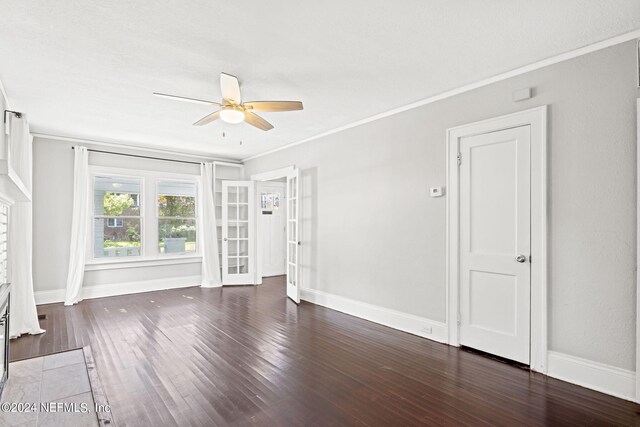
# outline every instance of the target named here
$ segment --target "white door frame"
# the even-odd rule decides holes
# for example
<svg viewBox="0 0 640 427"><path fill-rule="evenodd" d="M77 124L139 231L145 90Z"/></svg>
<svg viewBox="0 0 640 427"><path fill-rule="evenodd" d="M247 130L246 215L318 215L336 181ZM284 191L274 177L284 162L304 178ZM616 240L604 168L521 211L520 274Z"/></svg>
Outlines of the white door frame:
<svg viewBox="0 0 640 427"><path fill-rule="evenodd" d="M636 290L636 341L635 346L636 350L635 389L635 401L640 403L640 319L640 262L638 261L640 257L636 256L636 273L637 277ZM640 147L640 98L637 98L637 146ZM637 151L637 163L636 180L640 175L640 150ZM640 228L636 231L637 235L637 249L640 250ZM640 208L636 210L637 219L637 225L640 227ZM637 191L638 199L640 201L640 185L638 185Z"/></svg>
<svg viewBox="0 0 640 427"><path fill-rule="evenodd" d="M547 371L547 184L546 179L547 105L536 108L447 129L447 246L446 263L447 309L446 320L448 328L448 344L459 347L459 168L458 164L459 140L463 137L470 136L522 126L530 125L531 131L531 305L530 366L532 370L544 373Z"/></svg>
<svg viewBox="0 0 640 427"><path fill-rule="evenodd" d="M260 223L258 220L258 210L260 207L260 192L256 190L256 207L255 211L256 219L256 237L257 241L256 248L256 263L257 263L255 283L262 284L262 274L263 270L262 265L262 231ZM262 182L277 179L285 178L294 173L295 165L290 166L262 173L254 174L250 176L250 180Z"/></svg>

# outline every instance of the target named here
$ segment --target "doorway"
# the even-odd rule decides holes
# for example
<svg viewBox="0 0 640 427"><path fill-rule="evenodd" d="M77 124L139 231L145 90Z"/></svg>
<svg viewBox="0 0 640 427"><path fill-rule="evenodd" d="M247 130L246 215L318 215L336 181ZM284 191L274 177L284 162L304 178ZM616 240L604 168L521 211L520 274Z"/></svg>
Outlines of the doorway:
<svg viewBox="0 0 640 427"><path fill-rule="evenodd" d="M299 282L300 248L301 243L299 235L300 197L299 170L293 166L250 176L252 181L257 181L261 188L277 188L280 192L282 187L275 187L272 181L284 183L284 191L278 200L278 212L284 216L285 228L285 257L286 295L296 304L300 302L300 286ZM267 221L258 221L257 240L257 266L256 283L262 283L262 277L267 275L262 271L265 266L263 259L265 249L263 247L265 230L266 225L277 224L276 220L272 222ZM273 208L274 194L269 195L269 191L265 191L265 202L263 206L262 191L259 191L257 203L258 210L255 214L262 218L263 212L262 207L271 208L271 215L273 215ZM272 258L276 261L280 269L280 259L277 255ZM281 240L275 240L277 245Z"/></svg>
<svg viewBox="0 0 640 427"><path fill-rule="evenodd" d="M286 274L286 214L285 210L287 205L286 198L286 177L258 183L258 190L260 201L260 205L258 209L258 217L259 227L261 231L261 247L262 254L261 259L262 267L260 270L263 278L277 276Z"/></svg>
<svg viewBox="0 0 640 427"><path fill-rule="evenodd" d="M448 200L447 319L450 345L466 346L529 365L534 370L546 373L546 176L545 172L546 106L454 128L448 130Z"/></svg>

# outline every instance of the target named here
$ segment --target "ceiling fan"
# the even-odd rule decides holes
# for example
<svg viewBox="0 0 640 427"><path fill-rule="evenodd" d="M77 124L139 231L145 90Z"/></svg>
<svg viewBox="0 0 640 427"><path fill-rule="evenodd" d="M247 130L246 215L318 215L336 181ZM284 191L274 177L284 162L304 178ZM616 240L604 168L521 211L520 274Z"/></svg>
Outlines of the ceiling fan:
<svg viewBox="0 0 640 427"><path fill-rule="evenodd" d="M222 97L222 101L218 102L184 97L154 92L154 96L201 104L212 105L220 107L216 112L211 113L194 123L195 126L201 126L220 119L228 123L238 123L245 122L266 132L274 126L254 112L277 112L303 110L303 104L299 101L260 101L242 102L239 84L237 77L225 73L221 73L220 78L220 82Z"/></svg>

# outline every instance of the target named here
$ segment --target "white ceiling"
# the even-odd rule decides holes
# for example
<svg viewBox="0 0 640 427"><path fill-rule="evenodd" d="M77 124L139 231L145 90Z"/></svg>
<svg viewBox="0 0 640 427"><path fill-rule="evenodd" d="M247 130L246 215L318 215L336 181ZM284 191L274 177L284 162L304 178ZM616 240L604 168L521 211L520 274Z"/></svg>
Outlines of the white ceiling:
<svg viewBox="0 0 640 427"><path fill-rule="evenodd" d="M640 28L640 3L636 0L525 0L387 1L373 0L279 1L150 0L89 2L81 0L0 0L0 76L13 107L27 113L34 132L131 144L240 159L313 136L350 123L497 74ZM154 91L205 99L219 100L219 75L222 71L239 76L244 100L303 100L305 111L263 114L276 128L264 133L245 124L231 125L218 122L202 127L190 125L212 110L205 106L176 102L151 96Z"/></svg>

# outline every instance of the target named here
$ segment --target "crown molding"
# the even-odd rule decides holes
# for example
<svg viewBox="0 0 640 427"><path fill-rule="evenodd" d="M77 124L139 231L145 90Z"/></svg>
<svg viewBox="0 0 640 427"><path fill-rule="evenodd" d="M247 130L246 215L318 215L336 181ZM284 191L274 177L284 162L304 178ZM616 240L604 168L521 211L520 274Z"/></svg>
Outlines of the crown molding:
<svg viewBox="0 0 640 427"><path fill-rule="evenodd" d="M120 149L135 150L149 153L162 154L168 156L176 156L211 161L219 161L240 164L239 161L227 158L223 158L213 157L209 154L201 152L186 151L180 152L145 146L135 145L130 143L122 142L101 141L79 138L47 134L45 133L31 132L34 137L46 139L59 142L69 142L83 144Z"/></svg>
<svg viewBox="0 0 640 427"><path fill-rule="evenodd" d="M242 159L242 163L255 159L306 143L368 123L391 116L448 98L520 75L561 62L635 39L640 38L640 29L639 29L579 48L524 66L450 90L391 110L371 116L299 141L294 142Z"/></svg>

